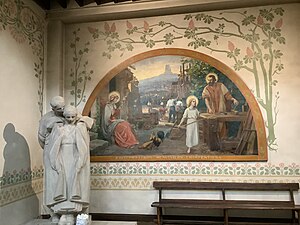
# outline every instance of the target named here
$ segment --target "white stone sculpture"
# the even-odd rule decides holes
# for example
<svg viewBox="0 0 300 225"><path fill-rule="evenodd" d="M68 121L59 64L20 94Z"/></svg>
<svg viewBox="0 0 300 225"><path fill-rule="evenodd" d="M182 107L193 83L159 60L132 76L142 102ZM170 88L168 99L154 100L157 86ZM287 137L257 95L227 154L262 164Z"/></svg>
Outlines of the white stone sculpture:
<svg viewBox="0 0 300 225"><path fill-rule="evenodd" d="M43 149L44 175L44 204L51 210L48 210L51 215L52 222L58 222L59 220L58 215L54 214L50 207L53 205L53 200L52 191L56 184L51 180L56 176L56 172L52 168L50 164L49 149L49 137L51 133L54 126L60 124L61 126L64 124L65 120L63 116L63 111L65 106L65 102L63 97L59 96L56 96L51 99L50 104L52 110L44 115L39 122L38 140L40 144Z"/></svg>
<svg viewBox="0 0 300 225"><path fill-rule="evenodd" d="M90 183L90 166L89 143L90 142L88 130L92 127L93 121L90 117L82 116L78 114L76 108L72 106L66 106L63 113L64 118L62 122L53 122L51 131L47 138L48 142L47 147L43 149L46 153L46 162L49 163L48 176L46 182L45 199L45 203L55 214L60 216L58 224L61 225L74 225L76 215L86 211L89 205Z"/></svg>

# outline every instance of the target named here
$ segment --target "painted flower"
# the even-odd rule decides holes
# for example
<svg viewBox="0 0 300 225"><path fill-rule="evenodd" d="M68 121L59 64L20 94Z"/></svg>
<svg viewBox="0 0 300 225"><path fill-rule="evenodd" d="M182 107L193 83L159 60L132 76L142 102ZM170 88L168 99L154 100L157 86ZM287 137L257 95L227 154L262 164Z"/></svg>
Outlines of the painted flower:
<svg viewBox="0 0 300 225"><path fill-rule="evenodd" d="M109 32L110 31L110 27L108 23L106 22L105 21L104 28L106 32Z"/></svg>
<svg viewBox="0 0 300 225"><path fill-rule="evenodd" d="M247 46L246 52L247 56L251 58L251 56L252 58L254 54L252 50L253 49L251 49L248 47Z"/></svg>
<svg viewBox="0 0 300 225"><path fill-rule="evenodd" d="M275 27L278 29L282 27L283 23L283 19L282 18L280 19L276 22Z"/></svg>
<svg viewBox="0 0 300 225"><path fill-rule="evenodd" d="M116 27L115 23L113 23L110 29L110 31L113 32L111 33L116 32Z"/></svg>
<svg viewBox="0 0 300 225"><path fill-rule="evenodd" d="M144 21L144 30L147 31L149 30L149 25L147 21Z"/></svg>
<svg viewBox="0 0 300 225"><path fill-rule="evenodd" d="M97 29L92 27L88 27L88 31L92 34L96 32L97 30Z"/></svg>
<svg viewBox="0 0 300 225"><path fill-rule="evenodd" d="M189 29L194 30L195 28L194 21L192 20L190 20L188 27Z"/></svg>
<svg viewBox="0 0 300 225"><path fill-rule="evenodd" d="M14 39L19 43L24 43L26 39L25 35L24 34L20 28L12 26L9 27L10 31L10 32Z"/></svg>
<svg viewBox="0 0 300 225"><path fill-rule="evenodd" d="M132 29L133 27L132 23L131 23L128 21L126 21L126 25L128 29Z"/></svg>
<svg viewBox="0 0 300 225"><path fill-rule="evenodd" d="M263 25L264 23L263 19L260 15L259 17L258 15L257 20L258 25Z"/></svg>
<svg viewBox="0 0 300 225"><path fill-rule="evenodd" d="M22 10L20 16L22 24L26 27L30 29L34 28L33 27L33 24L36 24L32 22L31 24L31 18L36 18L33 15L33 13L28 9L26 8ZM36 19L34 20L36 23Z"/></svg>
<svg viewBox="0 0 300 225"><path fill-rule="evenodd" d="M232 53L234 51L235 47L235 45L230 41L228 41L228 48Z"/></svg>

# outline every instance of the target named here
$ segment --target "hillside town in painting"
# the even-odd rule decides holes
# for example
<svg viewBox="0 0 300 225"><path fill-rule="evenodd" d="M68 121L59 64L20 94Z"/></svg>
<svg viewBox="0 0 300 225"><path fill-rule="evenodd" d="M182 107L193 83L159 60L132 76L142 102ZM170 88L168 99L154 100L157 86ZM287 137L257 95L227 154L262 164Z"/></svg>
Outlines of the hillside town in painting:
<svg viewBox="0 0 300 225"><path fill-rule="evenodd" d="M96 123L91 133L91 156L121 156L144 155L150 156L167 155L258 155L257 136L252 114L244 97L238 88L227 76L208 64L198 60L177 56L159 56L140 61L131 65L112 78L99 94L91 110L91 116L95 119Z"/></svg>

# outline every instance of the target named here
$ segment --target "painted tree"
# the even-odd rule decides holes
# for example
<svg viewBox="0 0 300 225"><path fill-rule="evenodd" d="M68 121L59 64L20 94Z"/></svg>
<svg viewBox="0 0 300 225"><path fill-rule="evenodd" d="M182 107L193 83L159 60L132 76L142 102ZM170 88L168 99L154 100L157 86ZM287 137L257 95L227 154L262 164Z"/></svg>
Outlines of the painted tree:
<svg viewBox="0 0 300 225"><path fill-rule="evenodd" d="M275 78L284 68L281 59L283 55L280 49L274 48L285 43L285 39L282 35L283 17L284 10L281 8L271 8L259 10L257 15L248 14L248 11L240 12L227 12L221 13L217 16L202 13L185 15L182 21L187 25L183 26L178 25L175 21L171 22L163 21L154 24L144 21L141 26L137 26L129 21L125 22L126 35L122 32L119 33L115 23L110 24L105 21L104 28L87 27L95 41L104 41L108 49L101 54L110 60L113 52L119 52L121 58L126 51L132 51L136 45L141 44L148 48L152 48L159 43L164 43L166 46L171 45L176 41L184 39L188 41L187 47L201 51L201 48L205 48L211 51L211 53L224 54L233 61L233 68L237 71L247 70L254 77L255 83L255 87L254 94L258 102L265 111L266 115L265 125L268 130L268 141L270 150L276 150L277 146L274 128L277 121L279 92L274 92L274 87L278 82ZM227 43L225 48L223 43ZM232 16L236 17L233 21Z"/></svg>
<svg viewBox="0 0 300 225"><path fill-rule="evenodd" d="M86 88L87 82L91 80L91 75L93 74L93 70L87 70L88 62L87 60L83 62L83 56L89 52L89 48L87 47L91 44L88 42L85 43L82 48L80 48L79 43L80 39L78 35L78 32L80 32L80 28L72 32L74 38L72 42L70 43L70 47L73 51L73 65L74 67L70 69L71 87L70 94L74 96L74 101L71 102L71 105L78 106L81 102L85 102L86 100L85 92Z"/></svg>
<svg viewBox="0 0 300 225"><path fill-rule="evenodd" d="M196 96L200 99L202 97L202 93L206 85L207 85L206 80L206 75L209 73L214 73L218 75L218 82L220 82L224 84L230 92L234 98L238 100L240 104L236 107L236 109L241 111L243 106L246 102L244 97L240 91L232 81L226 76L221 72L209 64L199 60L195 59L187 58L186 57L182 59L182 63L190 65L188 71L187 69L187 74L189 75L192 87L190 95L191 94ZM205 102L204 101L200 101L198 107L200 109L206 108Z"/></svg>

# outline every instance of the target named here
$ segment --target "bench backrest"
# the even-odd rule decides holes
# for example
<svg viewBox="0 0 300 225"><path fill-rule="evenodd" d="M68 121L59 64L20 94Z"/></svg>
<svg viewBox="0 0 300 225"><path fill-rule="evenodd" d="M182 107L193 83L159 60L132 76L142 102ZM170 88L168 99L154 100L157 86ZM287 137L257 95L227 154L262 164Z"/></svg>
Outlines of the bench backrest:
<svg viewBox="0 0 300 225"><path fill-rule="evenodd" d="M162 190L217 190L222 191L223 196L223 200L225 200L225 191L231 190L242 191L288 191L290 196L289 202L292 202L294 205L294 197L293 192L299 190L299 183L247 183L225 182L188 182L166 181L153 181L153 187L159 190L159 202L162 198Z"/></svg>
<svg viewBox="0 0 300 225"><path fill-rule="evenodd" d="M246 190L262 191L266 190L267 191L296 191L300 188L298 183L247 183L225 182L181 182L165 181L159 182L161 181L154 181L152 186L156 189L179 190L243 190L248 191Z"/></svg>

